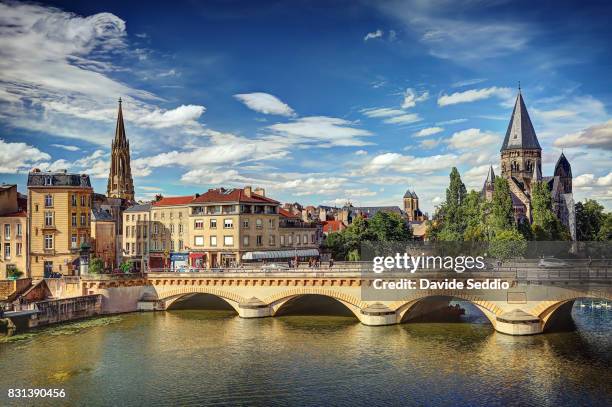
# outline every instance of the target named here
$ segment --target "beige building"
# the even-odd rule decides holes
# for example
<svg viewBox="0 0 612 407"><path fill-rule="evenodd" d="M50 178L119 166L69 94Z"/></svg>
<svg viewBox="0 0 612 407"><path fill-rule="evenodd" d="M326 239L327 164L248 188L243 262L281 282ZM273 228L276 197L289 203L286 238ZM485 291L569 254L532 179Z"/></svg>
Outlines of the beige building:
<svg viewBox="0 0 612 407"><path fill-rule="evenodd" d="M288 211L280 208L279 213L279 238L280 248L285 249L318 249L321 243L323 234L322 223L316 222L304 222L300 215Z"/></svg>
<svg viewBox="0 0 612 407"><path fill-rule="evenodd" d="M151 203L136 205L127 209L123 213L123 236L121 252L121 261L125 261L133 263L133 269L138 271L143 269L148 260L150 237L150 219Z"/></svg>
<svg viewBox="0 0 612 407"><path fill-rule="evenodd" d="M171 197L163 198L151 204L150 215L150 224L149 255L148 260L149 268L176 268L187 264L188 253L186 251L186 246L189 236L189 204L194 200L195 196L191 196Z"/></svg>
<svg viewBox="0 0 612 407"><path fill-rule="evenodd" d="M89 242L91 232L90 228L92 199L92 189L89 176L85 174L71 174L64 171L58 172L44 172L36 169L28 174L28 223L29 255L28 264L32 278L40 278L57 273L65 275L75 275L78 271L78 259L80 245L85 242Z"/></svg>
<svg viewBox="0 0 612 407"><path fill-rule="evenodd" d="M92 255L103 260L105 270L112 270L116 262L116 230L115 221L111 213L106 211L93 209L91 212L91 251Z"/></svg>
<svg viewBox="0 0 612 407"><path fill-rule="evenodd" d="M17 191L17 186L2 184L0 187L0 225L1 229L0 244L1 249L0 262L0 279L6 279L11 270L17 270L23 273L22 277L27 277L27 222L26 201Z"/></svg>

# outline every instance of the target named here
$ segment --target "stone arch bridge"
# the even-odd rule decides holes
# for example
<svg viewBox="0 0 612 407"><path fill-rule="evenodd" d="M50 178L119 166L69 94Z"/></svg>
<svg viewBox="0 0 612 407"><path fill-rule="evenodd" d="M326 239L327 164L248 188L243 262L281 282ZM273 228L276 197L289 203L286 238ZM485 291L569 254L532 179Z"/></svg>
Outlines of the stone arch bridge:
<svg viewBox="0 0 612 407"><path fill-rule="evenodd" d="M347 307L362 324L374 326L397 324L405 320L407 316L416 317L427 314L437 307L447 306L450 297L468 301L481 310L498 332L514 335L538 334L546 331L555 321L568 317L575 298L594 298L612 301L612 288L607 272L572 274L568 271L520 274L516 271L510 272L450 274L446 272L432 272L408 275L410 279L417 280L425 278L431 281L442 281L449 279L482 281L492 279L508 283L509 289L426 289L400 290L382 295L373 290L374 282L380 275L355 272L306 271L262 272L152 273L137 279L83 278L83 294L103 294L106 312L167 310L177 300L196 293L209 294L223 299L243 318L274 317L283 306L295 299L307 295L318 295L332 298ZM386 276L386 280L406 278L406 274L394 276Z"/></svg>

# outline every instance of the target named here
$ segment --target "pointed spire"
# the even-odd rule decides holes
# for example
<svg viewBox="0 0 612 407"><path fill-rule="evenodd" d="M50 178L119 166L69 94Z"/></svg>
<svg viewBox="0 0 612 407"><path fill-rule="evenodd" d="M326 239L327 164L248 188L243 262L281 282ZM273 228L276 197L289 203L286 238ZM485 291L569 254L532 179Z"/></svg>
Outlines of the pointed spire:
<svg viewBox="0 0 612 407"><path fill-rule="evenodd" d="M534 149L541 150L537 137L528 113L519 86L519 91L516 100L512 115L507 130L501 150L502 151L516 149Z"/></svg>
<svg viewBox="0 0 612 407"><path fill-rule="evenodd" d="M487 177L485 182L493 184L495 179L495 176L494 171L492 165L490 165L488 172Z"/></svg>
<svg viewBox="0 0 612 407"><path fill-rule="evenodd" d="M119 103L118 112L114 142L114 144L119 145L124 145L127 141L125 130L123 117L122 110L122 100L123 99L119 98L118 103Z"/></svg>
<svg viewBox="0 0 612 407"><path fill-rule="evenodd" d="M538 181L542 181L542 175L540 165L539 166L537 162L534 164L534 168L532 176L532 182Z"/></svg>
<svg viewBox="0 0 612 407"><path fill-rule="evenodd" d="M555 166L554 173L555 177L556 176L572 177L571 165L570 164L563 152L562 152Z"/></svg>

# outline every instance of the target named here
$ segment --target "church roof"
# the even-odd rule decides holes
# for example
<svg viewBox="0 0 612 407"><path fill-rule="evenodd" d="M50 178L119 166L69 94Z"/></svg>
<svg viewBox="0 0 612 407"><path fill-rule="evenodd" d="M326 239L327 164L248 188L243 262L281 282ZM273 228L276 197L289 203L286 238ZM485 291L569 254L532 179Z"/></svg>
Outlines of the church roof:
<svg viewBox="0 0 612 407"><path fill-rule="evenodd" d="M409 198L418 199L418 197L414 191L409 190L408 189L404 195L404 198Z"/></svg>
<svg viewBox="0 0 612 407"><path fill-rule="evenodd" d="M562 152L555 166L554 175L557 176L565 176L572 177L571 165L563 153Z"/></svg>
<svg viewBox="0 0 612 407"><path fill-rule="evenodd" d="M533 125L531 121L520 90L519 91L516 101L503 143L501 151L516 149L536 149L541 150Z"/></svg>
<svg viewBox="0 0 612 407"><path fill-rule="evenodd" d="M122 110L122 101L120 97L119 104L115 136L114 140L114 144L119 145L123 145L127 144L127 139L125 130L123 117Z"/></svg>

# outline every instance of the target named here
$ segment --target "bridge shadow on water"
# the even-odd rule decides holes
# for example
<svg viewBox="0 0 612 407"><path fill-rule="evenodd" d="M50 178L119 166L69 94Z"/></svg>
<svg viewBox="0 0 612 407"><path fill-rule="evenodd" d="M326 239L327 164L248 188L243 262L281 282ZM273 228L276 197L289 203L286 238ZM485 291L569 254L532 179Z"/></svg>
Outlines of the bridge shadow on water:
<svg viewBox="0 0 612 407"><path fill-rule="evenodd" d="M237 314L237 313L231 305L220 297L210 294L195 293L183 296L172 303L168 308L169 311L178 310L196 310L219 311L223 311L228 312L228 316L230 313Z"/></svg>
<svg viewBox="0 0 612 407"><path fill-rule="evenodd" d="M328 316L345 317L357 319L351 310L337 300L326 296L320 295L310 294L298 296L288 301L276 312L275 316Z"/></svg>

